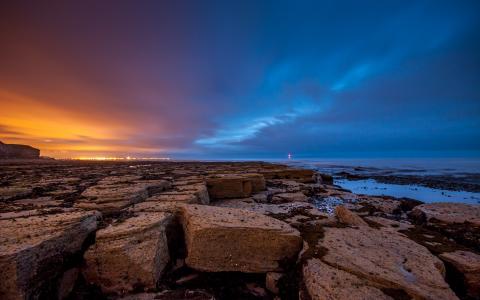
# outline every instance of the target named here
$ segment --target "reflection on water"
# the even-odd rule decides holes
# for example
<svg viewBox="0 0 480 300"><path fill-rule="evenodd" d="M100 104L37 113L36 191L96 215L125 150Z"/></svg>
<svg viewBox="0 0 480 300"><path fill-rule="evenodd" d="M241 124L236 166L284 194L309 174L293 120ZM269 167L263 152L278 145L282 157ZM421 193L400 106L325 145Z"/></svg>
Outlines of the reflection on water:
<svg viewBox="0 0 480 300"><path fill-rule="evenodd" d="M435 189L421 186L411 185L401 185L380 183L372 179L364 180L357 180L337 179L334 183L357 194L374 195L378 196L385 195L401 198L404 197L415 199L428 203L435 202L459 202L473 204L480 204L480 193L476 193L461 191L454 191Z"/></svg>

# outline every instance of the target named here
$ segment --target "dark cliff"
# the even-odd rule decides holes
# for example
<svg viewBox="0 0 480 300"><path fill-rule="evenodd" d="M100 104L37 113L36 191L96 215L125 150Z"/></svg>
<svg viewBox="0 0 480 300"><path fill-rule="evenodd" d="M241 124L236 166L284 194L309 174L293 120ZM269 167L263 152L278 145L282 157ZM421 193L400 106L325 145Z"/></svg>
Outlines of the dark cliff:
<svg viewBox="0 0 480 300"><path fill-rule="evenodd" d="M35 159L39 158L40 154L40 150L27 145L9 144L5 144L1 142L0 143L0 159L5 158L16 158L31 159Z"/></svg>

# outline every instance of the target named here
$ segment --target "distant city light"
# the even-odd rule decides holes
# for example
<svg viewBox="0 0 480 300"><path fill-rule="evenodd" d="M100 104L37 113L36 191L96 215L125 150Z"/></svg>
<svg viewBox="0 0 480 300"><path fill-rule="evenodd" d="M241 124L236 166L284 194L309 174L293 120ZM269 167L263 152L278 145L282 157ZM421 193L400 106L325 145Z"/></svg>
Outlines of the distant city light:
<svg viewBox="0 0 480 300"><path fill-rule="evenodd" d="M129 157L131 156L123 157L103 157L97 156L99 157L80 157L72 158L72 160L80 160L99 161L113 161L132 160L170 160L170 158L166 157Z"/></svg>

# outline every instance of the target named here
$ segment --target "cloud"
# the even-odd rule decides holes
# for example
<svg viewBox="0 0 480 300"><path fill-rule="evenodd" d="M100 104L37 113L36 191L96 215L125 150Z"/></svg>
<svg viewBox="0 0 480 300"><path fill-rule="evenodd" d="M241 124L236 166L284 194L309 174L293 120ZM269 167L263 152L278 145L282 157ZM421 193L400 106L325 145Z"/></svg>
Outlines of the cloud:
<svg viewBox="0 0 480 300"><path fill-rule="evenodd" d="M2 139L32 144L55 156L132 154L227 156L275 156L291 150L308 156L345 151L450 150L479 150L479 115L480 41L479 6L478 1L399 1L291 2L277 1L177 3L146 1L141 4L83 1L79 3L58 2L48 5L41 4L2 3L0 9L0 26L5 29L0 40L0 133Z"/></svg>

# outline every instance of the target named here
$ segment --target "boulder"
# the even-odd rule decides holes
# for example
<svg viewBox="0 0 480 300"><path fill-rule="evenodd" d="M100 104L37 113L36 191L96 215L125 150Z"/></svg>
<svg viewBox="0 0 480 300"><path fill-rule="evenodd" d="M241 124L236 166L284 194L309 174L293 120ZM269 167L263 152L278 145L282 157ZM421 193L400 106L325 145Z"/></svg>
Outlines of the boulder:
<svg viewBox="0 0 480 300"><path fill-rule="evenodd" d="M105 294L122 294L140 287L151 289L155 288L158 281L170 258L166 233L166 228L174 221L171 214L159 212L151 213L140 213L120 223L111 225L98 231L96 237L96 243L89 248L85 255L86 264L83 273L87 281L100 287Z"/></svg>
<svg viewBox="0 0 480 300"><path fill-rule="evenodd" d="M361 217L349 210L345 207L341 205L336 207L335 208L335 214L340 223L353 226L368 226L368 225Z"/></svg>
<svg viewBox="0 0 480 300"><path fill-rule="evenodd" d="M345 299L358 300L368 300L372 299L391 300L396 299L387 295L379 288L371 284L366 280L353 274L344 271L340 268L332 267L318 259L310 259L303 267L303 276L306 290L312 300L323 300L327 299L332 300L341 300Z"/></svg>
<svg viewBox="0 0 480 300"><path fill-rule="evenodd" d="M279 262L285 259L296 257L301 248L302 240L299 232L283 222L261 214L241 209L194 205L185 205L181 207L187 252L186 264L192 268L202 271L213 272L236 271L250 273L262 273L272 271L280 270Z"/></svg>
<svg viewBox="0 0 480 300"><path fill-rule="evenodd" d="M0 143L0 159L38 159L40 155L40 150L27 145L11 144L5 144L1 142Z"/></svg>
<svg viewBox="0 0 480 300"><path fill-rule="evenodd" d="M97 222L100 217L98 212L89 212L74 210L62 211L57 209L55 214L52 210L51 214L34 214L20 214L16 216L12 214L0 220L0 270L0 298L5 300L14 299L21 299L56 298L58 286L65 286L64 275L71 266L79 263L85 246L89 241L97 227Z"/></svg>
<svg viewBox="0 0 480 300"><path fill-rule="evenodd" d="M237 198L249 197L253 193L259 192L265 189L265 180L263 176L259 174L222 174L209 177L206 182L210 198L214 199Z"/></svg>
<svg viewBox="0 0 480 300"><path fill-rule="evenodd" d="M444 279L445 268L442 262L424 247L407 238L403 235L390 230L374 229L366 226L362 226L357 229L353 228L325 228L325 235L320 244L327 253L321 258L324 263L352 274L367 281L369 285L385 289L402 290L411 297L415 299L458 299Z"/></svg>
<svg viewBox="0 0 480 300"><path fill-rule="evenodd" d="M446 253L440 254L440 258L445 261L449 264L452 265L455 270L463 275L464 279L463 285L466 289L466 294L470 297L474 299L480 298L480 255L467 251L457 250L457 251ZM456 278L457 280L460 278Z"/></svg>

